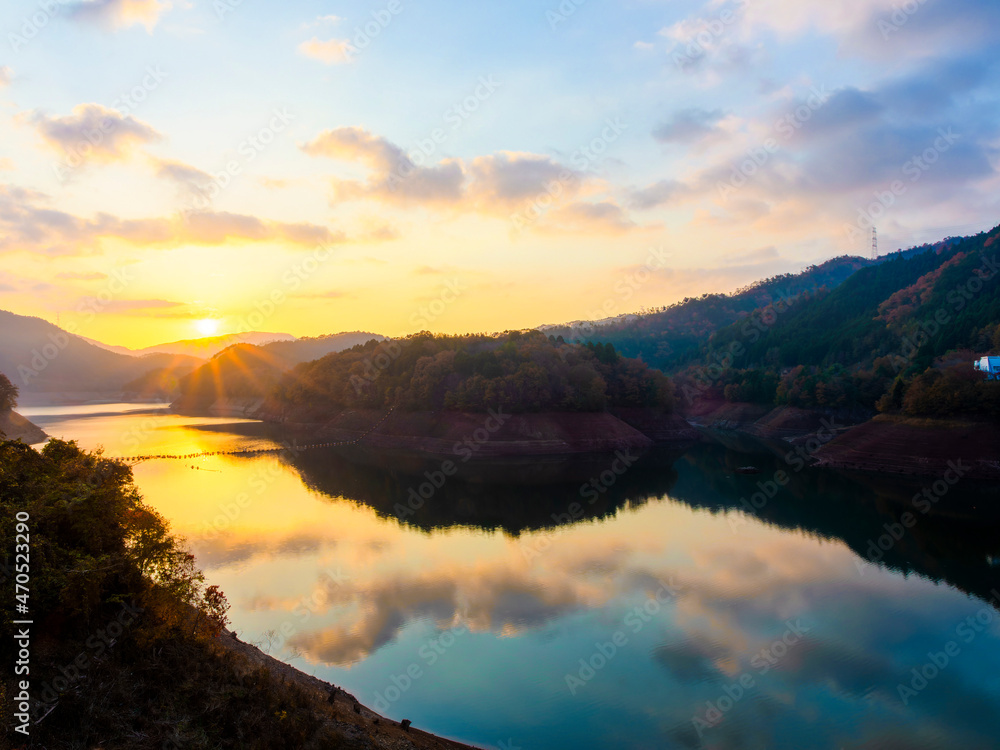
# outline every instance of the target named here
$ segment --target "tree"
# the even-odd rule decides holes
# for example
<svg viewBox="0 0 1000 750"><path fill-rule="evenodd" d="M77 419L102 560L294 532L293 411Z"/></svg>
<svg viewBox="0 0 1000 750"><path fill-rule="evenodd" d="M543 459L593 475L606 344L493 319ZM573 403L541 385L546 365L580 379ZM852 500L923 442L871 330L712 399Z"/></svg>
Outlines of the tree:
<svg viewBox="0 0 1000 750"><path fill-rule="evenodd" d="M17 400L19 392L16 386L0 371L0 413L12 410L16 407Z"/></svg>

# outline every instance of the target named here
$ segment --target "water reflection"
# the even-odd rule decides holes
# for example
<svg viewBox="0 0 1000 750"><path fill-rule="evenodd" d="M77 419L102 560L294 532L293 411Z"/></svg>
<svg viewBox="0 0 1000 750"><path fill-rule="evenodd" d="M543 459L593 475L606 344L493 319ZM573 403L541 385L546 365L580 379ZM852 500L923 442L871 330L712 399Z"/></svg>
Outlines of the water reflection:
<svg viewBox="0 0 1000 750"><path fill-rule="evenodd" d="M960 502L948 520L921 521L872 565L865 550L900 514L911 490L830 472L800 471L763 506L750 512L740 502L785 463L778 452L752 444L700 445L680 457L654 453L628 469L590 504L580 485L607 470L609 458L528 468L530 483L514 484L516 466L465 466L417 509L402 503L438 467L394 457L385 465L375 458L321 451L249 458L199 458L195 472L181 462L155 461L136 467L137 482L147 498L190 540L210 579L229 593L235 625L248 641L285 628L272 651L319 676L345 686L370 705L389 696L386 715L413 718L417 726L489 747L502 741L526 748L986 748L995 746L1000 712L1000 626L991 592L1000 588L996 526L962 523ZM165 422L149 432L162 450L190 443L213 449L277 439L263 427L246 427ZM960 651L913 697L899 690L952 640ZM423 654L431 641L458 624L470 630L431 663ZM423 675L404 691L388 691L412 663ZM131 415L102 425L112 438L132 429ZM752 462L762 470L756 477L736 474L733 468ZM598 669L596 654L609 643L620 644ZM581 505L579 519L558 524L575 502ZM983 497L962 488L963 503ZM79 427L92 440L99 429Z"/></svg>
<svg viewBox="0 0 1000 750"><path fill-rule="evenodd" d="M701 444L683 454L660 450L642 455L621 476L608 471L614 456L590 456L539 464L506 463L459 464L458 473L425 498L416 490L430 487L428 478L440 469L441 462L363 457L370 465L360 462L356 451L309 451L290 458L306 485L332 498L345 498L369 505L380 513L423 529L464 525L513 533L612 515L665 496L696 508L729 515L727 522L735 533L753 520L845 542L859 557L858 566L872 563L946 583L988 601L1000 583L1000 571L994 561L1000 556L1000 520L970 522L954 514L975 506L1000 506L996 492L987 487L968 485L927 514L913 505L911 498L923 488L922 482L849 475L827 470L794 470L800 464L786 460L790 447L777 445L778 456L768 451L768 444L729 436L730 445ZM750 461L761 473L747 476L734 471ZM674 463L679 459L688 468L681 483ZM780 471L789 479L779 488L773 480Z"/></svg>
<svg viewBox="0 0 1000 750"><path fill-rule="evenodd" d="M668 494L677 474L671 467L679 453L660 450L641 455L620 454L463 463L457 458L451 461L455 473L445 477L442 467L444 460L427 460L404 455L390 456L371 456L358 449L307 451L289 457L291 465L299 472L307 486L334 499L344 498L367 504L381 514L425 530L464 524L487 530L500 529L511 534L576 521L607 517L622 509L637 507Z"/></svg>

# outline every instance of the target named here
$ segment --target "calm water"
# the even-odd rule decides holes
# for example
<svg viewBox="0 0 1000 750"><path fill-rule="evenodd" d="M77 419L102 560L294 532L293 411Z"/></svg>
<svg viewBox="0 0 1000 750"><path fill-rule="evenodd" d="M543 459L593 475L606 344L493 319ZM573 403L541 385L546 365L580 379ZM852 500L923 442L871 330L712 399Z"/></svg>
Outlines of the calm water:
<svg viewBox="0 0 1000 750"><path fill-rule="evenodd" d="M344 687L368 705L395 719L409 718L420 728L490 748L908 748L997 748L1000 744L1000 541L995 524L919 520L901 534L899 501L921 488L806 469L798 473L762 446L734 443L698 445L683 455L653 455L614 474L611 456L565 465L475 467L471 461L421 503L418 492L439 467L393 457L371 466L329 450L142 463L133 471L144 496L191 544L209 581L226 590L239 635L304 670ZM274 447L275 438L264 425L229 419L186 418L132 404L21 410L48 432L115 455ZM783 467L792 477L758 508L740 503ZM960 482L944 500L967 507L985 501ZM763 469L754 477L732 470L748 463ZM580 488L591 477L600 491Z"/></svg>

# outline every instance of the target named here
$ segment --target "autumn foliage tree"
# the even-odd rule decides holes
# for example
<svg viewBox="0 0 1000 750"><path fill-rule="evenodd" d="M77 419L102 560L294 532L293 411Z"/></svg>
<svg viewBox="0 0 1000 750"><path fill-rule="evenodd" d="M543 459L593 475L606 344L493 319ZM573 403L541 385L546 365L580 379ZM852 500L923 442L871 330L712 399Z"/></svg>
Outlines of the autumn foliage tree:
<svg viewBox="0 0 1000 750"><path fill-rule="evenodd" d="M0 372L0 413L12 410L16 407L18 392L17 387L11 383L7 376Z"/></svg>

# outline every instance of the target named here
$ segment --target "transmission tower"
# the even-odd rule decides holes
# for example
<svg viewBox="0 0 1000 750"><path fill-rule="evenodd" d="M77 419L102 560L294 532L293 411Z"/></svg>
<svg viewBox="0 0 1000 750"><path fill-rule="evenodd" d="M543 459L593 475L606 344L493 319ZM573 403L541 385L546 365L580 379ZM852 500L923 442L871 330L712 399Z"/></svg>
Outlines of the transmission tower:
<svg viewBox="0 0 1000 750"><path fill-rule="evenodd" d="M872 228L871 249L871 259L876 260L878 256L877 237L877 232L875 227Z"/></svg>

